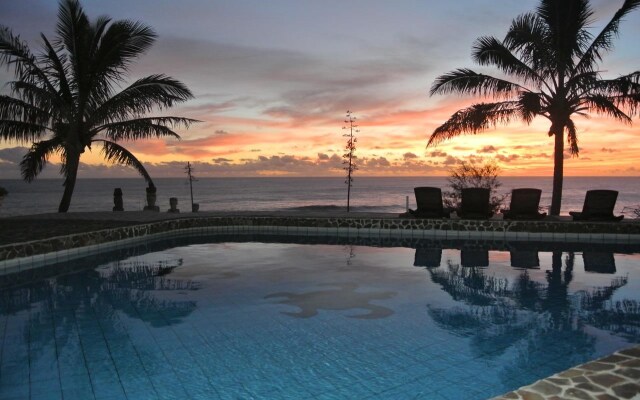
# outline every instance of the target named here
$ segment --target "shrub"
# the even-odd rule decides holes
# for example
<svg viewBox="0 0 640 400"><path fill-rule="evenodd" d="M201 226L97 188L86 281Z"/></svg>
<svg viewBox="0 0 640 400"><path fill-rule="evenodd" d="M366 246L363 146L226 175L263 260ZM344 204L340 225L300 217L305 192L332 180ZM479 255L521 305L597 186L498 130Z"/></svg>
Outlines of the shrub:
<svg viewBox="0 0 640 400"><path fill-rule="evenodd" d="M475 187L490 189L491 194L490 201L490 207L493 212L498 212L508 196L507 194L499 195L496 190L502 185L498 178L500 167L492 161L481 165L477 165L472 162L462 162L460 165L452 169L448 181L452 190L443 192L443 200L445 207L456 209L460 207L462 189Z"/></svg>

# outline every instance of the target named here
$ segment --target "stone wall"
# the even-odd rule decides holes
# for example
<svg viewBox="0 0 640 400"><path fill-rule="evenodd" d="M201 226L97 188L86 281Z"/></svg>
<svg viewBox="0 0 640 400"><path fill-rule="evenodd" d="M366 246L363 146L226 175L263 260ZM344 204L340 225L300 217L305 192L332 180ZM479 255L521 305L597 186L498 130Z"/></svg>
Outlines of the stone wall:
<svg viewBox="0 0 640 400"><path fill-rule="evenodd" d="M337 235L346 233L352 236L415 239L433 238L437 239L462 240L474 239L487 240L504 240L579 243L607 243L630 244L640 243L640 223L632 222L583 222L559 221L450 220L446 219L372 218L344 217L334 218L265 217L203 217L175 219L85 233L62 236L31 242L16 243L0 247L0 262L20 258L111 242L143 237L160 233L196 228L233 227L248 227L260 230L265 233L280 234ZM202 233L208 232L205 228Z"/></svg>

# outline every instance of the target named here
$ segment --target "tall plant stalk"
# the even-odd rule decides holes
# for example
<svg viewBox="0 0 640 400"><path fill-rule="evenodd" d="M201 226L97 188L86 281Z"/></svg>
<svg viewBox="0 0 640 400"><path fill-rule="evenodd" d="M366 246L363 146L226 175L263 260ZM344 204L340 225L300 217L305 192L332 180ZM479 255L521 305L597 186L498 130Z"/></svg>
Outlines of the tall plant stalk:
<svg viewBox="0 0 640 400"><path fill-rule="evenodd" d="M190 194L192 210L193 210L194 206L193 197L193 189L192 184L196 179L192 174L194 170L192 166L191 167L190 162L188 162L186 167L185 168L185 172L188 176L190 188Z"/></svg>
<svg viewBox="0 0 640 400"><path fill-rule="evenodd" d="M341 129L348 130L348 133L343 134L343 137L347 137L347 143L345 148L346 152L343 156L343 169L347 172L347 176L345 182L348 186L347 199L347 212L350 212L350 195L353 178L353 174L357 167L355 163L355 158L354 153L356 149L355 145L357 138L353 135L359 132L358 125L355 124L356 118L351 111L347 111L344 123L347 124Z"/></svg>

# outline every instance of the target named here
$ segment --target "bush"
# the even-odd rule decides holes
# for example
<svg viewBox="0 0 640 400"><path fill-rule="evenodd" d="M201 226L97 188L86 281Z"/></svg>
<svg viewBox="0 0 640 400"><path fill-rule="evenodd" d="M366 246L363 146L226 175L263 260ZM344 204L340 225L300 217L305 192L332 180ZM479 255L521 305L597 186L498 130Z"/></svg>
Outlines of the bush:
<svg viewBox="0 0 640 400"><path fill-rule="evenodd" d="M443 192L443 198L444 206L449 208L458 209L460 205L462 189L475 187L490 189L491 194L490 201L491 210L495 213L499 211L508 196L507 194L499 195L496 190L502 185L498 178L500 167L493 162L489 162L482 165L477 165L471 162L462 162L461 164L450 171L450 177L448 180L452 190Z"/></svg>

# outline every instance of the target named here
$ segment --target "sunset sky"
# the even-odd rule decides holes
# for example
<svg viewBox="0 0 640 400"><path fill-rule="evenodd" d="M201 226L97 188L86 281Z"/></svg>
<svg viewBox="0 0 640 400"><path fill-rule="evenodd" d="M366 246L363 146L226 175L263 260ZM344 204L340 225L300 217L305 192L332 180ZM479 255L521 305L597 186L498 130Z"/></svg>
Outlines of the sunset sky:
<svg viewBox="0 0 640 400"><path fill-rule="evenodd" d="M433 148L425 146L432 131L458 109L472 104L475 99L450 96L428 96L429 88L436 77L460 66L491 73L471 62L471 48L476 37L490 35L502 38L513 18L536 7L538 0L400 0L233 0L83 0L82 5L92 18L106 14L115 19L129 18L152 26L159 36L155 46L136 63L129 80L154 73L165 73L184 82L197 97L165 113L204 121L181 132L182 140L154 140L125 143L157 176L182 176L185 162L195 162L198 176L253 176L272 175L325 176L343 174L341 160L345 142L342 129L345 111L351 110L358 119L359 127L357 151L360 176L393 175L447 175L448 169L463 160L496 160L506 175L546 176L552 173L553 139L547 136L549 125L546 119L537 119L529 126L517 123L475 136L462 136ZM609 119L575 118L579 131L580 157L565 160L565 175L637 175L640 170L636 163L640 155L640 120L636 117L632 126L620 125ZM30 43L32 50L39 48L38 33L51 36L56 24L57 1L51 0L0 1L0 21ZM621 35L602 65L603 76L612 78L640 69L640 12L636 11L621 24ZM0 178L19 178L18 164L27 144L0 142ZM137 176L126 168L104 166L97 150L85 155L80 177ZM592 33L598 32L620 6L623 0L592 0L596 13ZM13 77L4 67L0 72L2 85ZM43 176L58 176L58 168L49 166Z"/></svg>

